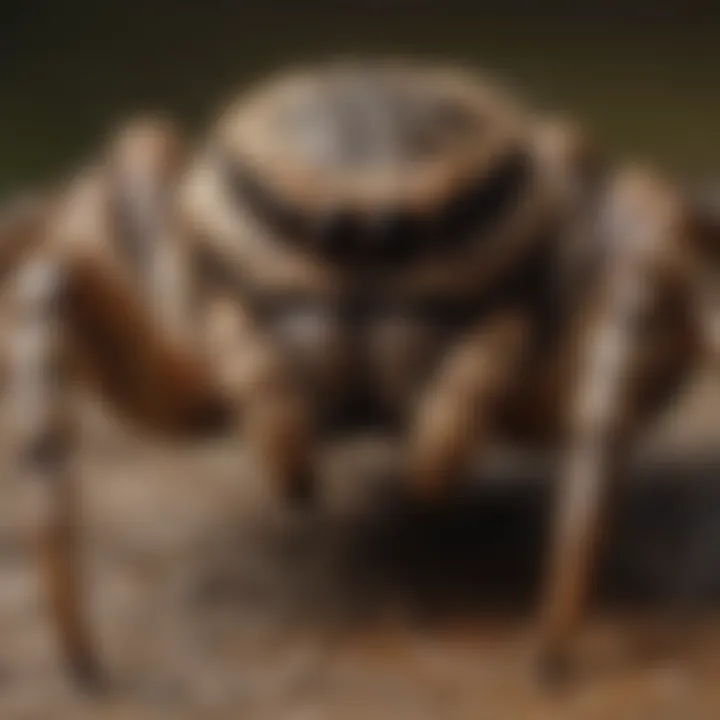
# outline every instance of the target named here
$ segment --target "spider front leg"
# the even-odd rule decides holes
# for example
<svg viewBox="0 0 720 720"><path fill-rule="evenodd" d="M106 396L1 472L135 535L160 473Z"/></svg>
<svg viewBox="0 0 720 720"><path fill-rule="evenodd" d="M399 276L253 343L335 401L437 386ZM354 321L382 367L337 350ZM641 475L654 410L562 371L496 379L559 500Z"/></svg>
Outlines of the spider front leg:
<svg viewBox="0 0 720 720"><path fill-rule="evenodd" d="M107 188L106 235L111 239L116 251L131 271L145 300L168 330L179 333L190 340L199 322L200 286L192 260L192 249L188 243L178 207L178 189L190 154L180 129L166 119L152 116L142 116L125 123L111 139L105 152L102 181Z"/></svg>
<svg viewBox="0 0 720 720"><path fill-rule="evenodd" d="M72 464L74 452L74 420L69 396L76 383L85 382L100 392L117 412L131 422L156 434L187 440L207 438L238 431L238 416L244 415L242 430L274 479L289 496L305 497L311 489L310 449L306 441L307 424L299 403L294 404L282 369L261 339L238 348L238 365L246 371L232 384L221 383L208 359L187 346L180 334L168 331L147 308L128 270L105 246L51 242L22 270L19 280L22 333L16 375L22 395L19 404L26 414L26 445L33 475L42 477L47 497L47 514L41 530L44 582L63 650L77 679L86 681L100 677L90 633L82 607L81 576L77 555L78 509Z"/></svg>
<svg viewBox="0 0 720 720"><path fill-rule="evenodd" d="M444 360L433 382L420 399L410 432L410 468L412 489L415 495L424 500L430 501L442 498L477 448L487 444L494 430L496 407L516 378L529 341L530 321L519 311L512 311L502 315L498 319L471 332Z"/></svg>
<svg viewBox="0 0 720 720"><path fill-rule="evenodd" d="M692 306L692 279L684 254L684 211L676 193L647 172L629 170L612 181L601 211L598 228L609 257L579 327L568 328L566 341L571 371L577 381L570 385L569 403L557 398L567 412L565 446L541 620L540 670L548 679L555 680L569 668L570 644L582 614L601 541L609 492L617 483L638 430L658 412L690 374L699 356L699 338Z"/></svg>
<svg viewBox="0 0 720 720"><path fill-rule="evenodd" d="M77 479L73 468L76 429L71 394L72 374L65 314L61 299L63 282L61 267L50 255L42 255L21 268L16 278L17 290L15 306L18 324L11 350L11 373L21 436L23 471L41 486L42 499L38 547L48 605L59 631L64 651L75 675L84 685L97 686L101 675L82 606L78 552L79 536Z"/></svg>
<svg viewBox="0 0 720 720"><path fill-rule="evenodd" d="M232 328L235 343L223 348L211 358L217 384L242 412L243 421L242 432L260 464L283 494L293 499L307 499L312 493L309 429L309 416L278 351L245 310L245 299L232 282L226 287L226 263L211 240L199 241L194 230L195 219L185 204L187 188L195 189L183 174L187 154L179 131L166 121L156 118L139 118L125 126L110 145L106 173L110 194L111 218L115 221L109 232L134 277L144 301L165 328L182 342L210 345L207 331L218 296L236 310L234 315L245 319L242 328ZM216 272L219 265L225 272Z"/></svg>
<svg viewBox="0 0 720 720"><path fill-rule="evenodd" d="M20 269L17 279L18 338L15 344L14 379L24 450L23 454L28 474L42 482L44 512L40 529L40 550L46 596L65 656L76 678L84 684L96 683L101 677L91 633L82 605L81 574L78 556L79 518L77 479L74 465L76 432L72 393L80 380L90 380L129 418L161 433L189 438L213 435L230 426L234 407L214 385L212 376L199 358L172 343L144 310L120 269L105 256L73 252L66 246L46 247Z"/></svg>
<svg viewBox="0 0 720 720"><path fill-rule="evenodd" d="M293 503L304 503L314 498L316 488L314 466L314 424L307 397L303 396L290 369L284 361L277 347L251 316L245 315L241 322L234 324L230 338L225 337L222 346L215 345L218 373L224 389L242 409L241 434L262 472L283 497ZM235 321L242 313L240 307L227 306L225 310L233 313Z"/></svg>

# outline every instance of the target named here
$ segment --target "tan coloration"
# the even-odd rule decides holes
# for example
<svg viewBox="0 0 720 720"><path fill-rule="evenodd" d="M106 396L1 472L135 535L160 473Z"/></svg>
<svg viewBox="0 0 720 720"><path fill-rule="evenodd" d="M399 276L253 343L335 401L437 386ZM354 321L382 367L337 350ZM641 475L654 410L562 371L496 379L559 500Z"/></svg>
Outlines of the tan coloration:
<svg viewBox="0 0 720 720"><path fill-rule="evenodd" d="M231 431L241 419L249 447L255 452L263 467L289 495L295 494L295 482L308 483L311 475L309 464L311 445L305 440L308 427L299 398L294 399L281 362L271 346L247 329L240 349L242 356L232 369L232 375L215 374L209 364L196 352L189 352L148 316L119 271L89 258L82 258L69 274L68 295L69 325L79 352L84 374L92 379L117 410L132 420L164 434L191 438L202 438Z"/></svg>
<svg viewBox="0 0 720 720"><path fill-rule="evenodd" d="M73 391L81 375L95 379L116 405L134 419L163 432L195 435L216 430L223 420L223 398L208 385L209 379L196 360L164 340L162 330L144 313L132 286L123 286L118 270L114 273L107 257L103 260L91 254L93 248L61 244L57 236L16 276L15 308L19 329L14 341L13 391L17 413L15 427L23 446L28 475L41 482L47 497L39 538L47 602L59 632L62 648L76 677L84 683L98 681L100 673L82 605L81 573L78 556L78 500L75 496Z"/></svg>
<svg viewBox="0 0 720 720"><path fill-rule="evenodd" d="M566 445L552 551L543 610L542 653L551 667L563 662L588 593L588 586L602 534L602 516L610 485L622 469L622 460L638 431L675 393L679 384L687 379L699 357L700 335L691 305L693 278L681 253L684 235L682 208L675 193L662 181L639 169L622 172L611 186L600 222L605 225L612 253L598 289L595 311L573 352L577 369L575 384L571 386Z"/></svg>
<svg viewBox="0 0 720 720"><path fill-rule="evenodd" d="M240 429L275 485L295 499L311 494L315 447L335 422L396 419L408 438L411 485L422 499L438 501L473 449L495 440L556 445L564 457L541 628L543 656L554 660L566 654L585 601L599 541L608 486L636 435L690 375L704 340L695 281L714 231L669 184L642 168L607 177L574 124L541 122L469 76L429 68L379 64L314 71L266 86L226 114L195 158L187 162L173 131L161 124L137 124L65 191L46 232L33 240L50 276L61 278L42 314L32 314L38 359L68 352L71 379L52 390L50 364L38 361L21 379L31 438L60 429L53 410L72 380L90 382L133 422L179 437L204 437ZM501 206L490 231L472 231L464 245L449 247L436 231L434 257L416 253L400 267L371 257L362 264L335 261L273 228L229 187L217 159L230 155L252 165L281 195L306 208L350 202L370 221L398 202L424 218L459 195L467 173L479 174L485 190L493 161L512 147L526 150L530 174L510 206L481 193L481 203ZM92 656L80 610L73 532L76 522L64 463L45 472L54 494L46 555L50 558L47 580L63 645L70 659ZM293 141L292 129L272 127L286 103L310 110L312 124L333 118L329 108L346 90L361 106L355 117L374 154L369 171L343 159L355 140L336 127L337 157L325 168L303 158L309 135ZM468 115L452 130L442 129L427 155L414 135L416 118L398 115L398 100L415 99L425 111L448 104ZM57 346L41 328L62 330ZM61 458L69 454L70 439L61 440ZM221 317L224 327L202 326Z"/></svg>
<svg viewBox="0 0 720 720"><path fill-rule="evenodd" d="M38 547L47 601L52 615L58 627L64 650L74 674L86 683L97 683L99 676L91 635L82 606L82 593L80 585L78 503L73 463L76 431L72 402L71 362L65 329L65 320L61 303L62 279L60 269L50 255L39 255L22 268L16 277L15 309L20 321L12 346L12 365L16 406L15 431L25 450L24 469L31 480L42 485L41 490L46 496L39 527Z"/></svg>
<svg viewBox="0 0 720 720"><path fill-rule="evenodd" d="M435 500L447 493L447 487L459 474L475 449L487 445L493 431L492 425L498 403L502 402L509 386L515 382L529 344L530 329L526 318L511 314L483 324L459 343L442 362L437 374L421 397L410 433L410 456L411 480L417 493L427 500Z"/></svg>
<svg viewBox="0 0 720 720"><path fill-rule="evenodd" d="M58 627L64 651L74 675L84 686L96 689L103 681L101 668L85 612L80 553L82 545L79 500L71 469L53 469L49 479L38 472L34 473L34 480L48 485L47 490L49 496L46 507L47 515L41 519L38 544L46 598L52 616Z"/></svg>
<svg viewBox="0 0 720 720"><path fill-rule="evenodd" d="M274 229L263 225L247 207L229 193L211 157L202 157L198 165L192 168L183 184L181 204L188 224L204 251L215 257L237 284L266 293L294 294L321 299L340 296L348 283L348 269L335 266L320 256L287 243ZM491 238L479 237L461 249L439 256L419 257L405 268L373 267L371 281L379 294L406 301L455 297L470 304L508 275L522 258L533 249L541 234L554 227L564 205L564 199L553 187L550 175L554 171L540 152L534 153L531 145L531 158L536 159L532 181L515 206L494 226Z"/></svg>
<svg viewBox="0 0 720 720"><path fill-rule="evenodd" d="M206 329L209 337L215 381L230 405L241 411L238 428L262 470L285 497L298 497L312 492L313 424L306 397L292 380L291 368L277 345L240 306L224 298L209 305Z"/></svg>
<svg viewBox="0 0 720 720"><path fill-rule="evenodd" d="M153 432L172 437L200 438L234 430L241 407L249 426L248 441L287 495L303 497L313 490L308 457L311 445L304 440L308 423L298 421L300 402L290 400L278 366L269 362L270 350L258 339L256 351L247 343L242 383L215 373L205 352L188 344L186 300L194 300L195 277L182 274L189 269L190 246L170 231L177 220L174 195L178 169L164 166L174 157L164 151L173 145L152 127L135 125L109 155L114 161L89 167L63 189L46 224L29 238L38 252L17 277L14 307L19 333L13 382L17 405L23 412L16 429L29 456L30 475L42 477L49 498L40 540L49 606L59 630L62 648L79 680L90 681L99 675L81 602L82 595L77 543L78 519L72 472L74 421L68 414L68 394L78 382L87 383L106 398L118 413ZM121 205L124 212L134 214L136 240L145 254L139 266L126 251L124 227L114 212ZM169 277L166 273L171 259L179 272ZM152 302L158 291L165 305ZM61 375L56 363L63 357Z"/></svg>
<svg viewBox="0 0 720 720"><path fill-rule="evenodd" d="M111 217L109 225L114 228L114 245L123 255L141 281L140 286L157 315L180 336L192 333L197 299L197 290L193 285L193 278L188 275L190 262L189 249L181 240L175 208L177 183L187 163L187 149L185 141L177 127L165 119L151 116L137 118L124 126L110 142L104 170L110 190L108 213Z"/></svg>
<svg viewBox="0 0 720 720"><path fill-rule="evenodd" d="M339 292L342 277L325 263L292 247L285 247L270 229L263 227L246 209L237 206L229 196L209 158L202 157L189 170L179 191L182 220L203 254L207 254L223 267L233 285L230 290L240 290L243 285L258 286L277 291L313 293L320 297Z"/></svg>
<svg viewBox="0 0 720 720"><path fill-rule="evenodd" d="M109 211L114 187L104 166L89 167L72 183L56 192L52 204L42 205L41 219L31 215L23 241L34 250L29 261L13 275L11 308L17 330L12 339L11 391L18 411L13 428L25 452L28 475L41 481L47 500L40 530L40 545L48 603L59 630L62 647L76 675L85 682L97 679L99 673L82 605L81 574L78 557L78 512L73 464L75 425L72 414L73 390L83 371L97 381L130 416L163 431L187 433L189 424L196 435L200 425L219 424L218 393L210 397L208 378L197 361L167 339L167 335L143 309L136 283L129 280L114 219ZM182 387L186 395L177 396L177 386ZM156 198L151 198L151 209L157 208Z"/></svg>
<svg viewBox="0 0 720 720"><path fill-rule="evenodd" d="M511 273L521 260L534 250L538 241L542 241L549 230L553 228L560 206L556 205L554 197L549 194L542 175L543 167L538 163L536 181L509 217L503 218L485 246L481 237L476 245L470 244L467 249L444 258L440 261L436 258L421 259L414 265L387 278L387 282L392 284L398 294L410 297L457 297L471 302L485 291L489 291Z"/></svg>
<svg viewBox="0 0 720 720"><path fill-rule="evenodd" d="M534 137L538 153L550 167L554 168L557 174L557 182L560 190L567 198L572 193L583 189L590 181L599 179L603 163L598 150L585 131L571 120L556 118L547 118L538 122L534 130Z"/></svg>
<svg viewBox="0 0 720 720"><path fill-rule="evenodd" d="M371 65L339 65L291 75L258 88L226 111L218 127L218 146L232 158L257 173L262 181L318 216L328 207L342 207L365 214L400 207L427 212L443 202L459 185L485 172L506 150L513 149L525 138L524 117L502 93L468 74L426 66L399 63ZM334 141L337 134L352 132L343 126L336 107L345 102L347 115L369 114L363 126L368 149L356 162L344 163L331 146L324 153L320 146L310 158L307 138L294 138L293 115L317 111L306 123L317 136L317 144ZM453 110L460 116L461 131L447 132L444 127L430 128L430 152L412 151L406 157L401 150L408 139L408 127L396 127L384 94L407 106L419 105L412 122L419 127L423 112ZM337 143L343 151L349 144L342 135ZM349 117L347 122L357 122L357 117Z"/></svg>
<svg viewBox="0 0 720 720"><path fill-rule="evenodd" d="M222 398L209 377L207 367L197 353L187 351L170 337L164 328L153 322L120 272L99 258L88 256L78 258L66 267L66 296L68 320L84 368L113 403L132 419L164 432L193 436L207 422L211 427L222 406Z"/></svg>
<svg viewBox="0 0 720 720"><path fill-rule="evenodd" d="M106 156L110 172L129 182L135 177L140 182L152 181L158 188L169 188L174 179L184 166L186 149L185 142L175 124L164 118L153 116L140 116L124 123L117 132L111 135Z"/></svg>
<svg viewBox="0 0 720 720"><path fill-rule="evenodd" d="M0 208L0 283L6 283L0 292L7 296L7 287L18 267L36 248L53 205L53 196L49 193L24 193L4 203ZM4 307L0 316L0 384L5 391L10 371L8 359L12 352L12 337L13 327L12 308Z"/></svg>
<svg viewBox="0 0 720 720"><path fill-rule="evenodd" d="M244 397L245 436L249 446L261 463L261 469L285 499L304 501L310 499L315 494L315 454L313 446L312 422L302 398L279 382L278 377L272 377L269 383L253 384Z"/></svg>

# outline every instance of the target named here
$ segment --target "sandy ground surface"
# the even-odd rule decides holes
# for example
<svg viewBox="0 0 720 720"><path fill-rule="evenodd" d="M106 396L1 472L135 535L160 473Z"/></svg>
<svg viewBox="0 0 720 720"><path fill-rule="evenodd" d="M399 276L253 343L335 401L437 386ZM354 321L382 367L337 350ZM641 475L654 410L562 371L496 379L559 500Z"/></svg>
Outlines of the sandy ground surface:
<svg viewBox="0 0 720 720"><path fill-rule="evenodd" d="M43 608L32 558L32 533L38 490L7 471L0 480L0 719L155 718L336 719L523 718L703 719L720 717L720 614L716 602L720 585L720 483L713 483L720 460L705 459L701 449L717 446L720 430L714 426L720 390L709 382L697 388L681 423L670 423L670 436L686 451L673 465L657 459L620 498L607 539L601 601L578 641L582 660L575 684L560 693L540 690L531 673L533 641L532 610L535 601L548 503L547 484L525 483L525 475L476 483L446 508L423 514L399 501L391 475L392 454L383 444L361 443L332 451L325 462L322 504L313 514L293 514L277 505L237 443L220 443L199 448L165 447L132 437L91 413L82 463L88 601L102 651L115 685L109 697L92 699L78 693L66 679Z"/></svg>

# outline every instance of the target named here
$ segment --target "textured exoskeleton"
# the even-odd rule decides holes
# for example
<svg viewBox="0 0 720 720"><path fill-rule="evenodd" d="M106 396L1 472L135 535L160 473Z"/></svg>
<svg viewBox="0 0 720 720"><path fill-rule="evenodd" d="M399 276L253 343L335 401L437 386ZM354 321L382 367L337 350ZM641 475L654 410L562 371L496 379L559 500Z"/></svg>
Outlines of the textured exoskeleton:
<svg viewBox="0 0 720 720"><path fill-rule="evenodd" d="M51 498L42 541L46 584L64 648L76 671L89 678L98 671L80 602L72 457L74 420L68 393L77 381L89 382L132 422L188 440L236 431L258 456L268 477L290 498L305 499L313 492L315 449L330 432L365 424L392 427L406 443L408 488L423 502L439 501L461 474L470 458L496 440L556 446L563 458L541 623L541 656L553 665L564 657L586 597L607 493L637 432L672 398L706 349L698 289L699 271L718 246L718 222L658 174L645 168L606 170L575 125L537 118L487 81L451 68L383 62L320 67L274 79L232 104L198 147L183 149L176 132L163 122L131 123L102 159L48 199L29 243L6 231L2 255L13 268L21 320L15 383L21 390L27 468L45 482ZM201 340L198 310L211 297L230 303L241 320L233 353L211 353Z"/></svg>

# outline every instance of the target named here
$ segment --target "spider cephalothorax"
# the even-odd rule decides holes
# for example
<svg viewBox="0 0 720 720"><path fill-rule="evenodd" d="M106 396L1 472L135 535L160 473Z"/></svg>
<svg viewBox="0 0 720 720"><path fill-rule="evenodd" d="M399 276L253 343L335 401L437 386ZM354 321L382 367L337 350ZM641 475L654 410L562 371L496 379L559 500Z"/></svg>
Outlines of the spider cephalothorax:
<svg viewBox="0 0 720 720"><path fill-rule="evenodd" d="M249 97L226 113L218 130L217 148L227 181L245 204L294 242L304 242L317 253L355 263L364 259L407 260L424 252L449 252L453 245L488 233L519 200L531 170L530 147L520 117L502 96L457 73L405 67L356 68L351 66L290 77Z"/></svg>
<svg viewBox="0 0 720 720"><path fill-rule="evenodd" d="M326 66L281 76L233 103L188 160L170 126L153 121L131 125L109 155L53 196L29 244L39 250L24 264L26 240L9 231L2 238L9 264L18 266L18 302L32 338L16 374L28 394L28 443L55 450L33 455L32 472L48 478L53 495L44 542L48 588L66 650L77 671L95 669L89 637L77 604L66 387L73 378L87 379L132 421L185 438L240 430L273 482L293 498L312 493L316 445L334 428L390 421L406 443L409 487L425 501L439 498L476 452L496 440L556 443L566 456L543 628L543 657L555 660L563 654L583 601L607 479L642 423L670 398L701 354L703 333L696 304L697 259L716 247L718 223L649 171L602 172L577 127L541 120L484 80L456 70L418 64L377 62ZM197 311L208 297L221 297L240 320L233 343L218 354L198 350Z"/></svg>
<svg viewBox="0 0 720 720"><path fill-rule="evenodd" d="M220 270L264 329L273 327L272 342L300 375L314 413L323 415L327 405L333 426L356 415L390 415L402 422L450 342L488 313L515 302L546 311L534 268L549 253L546 247L563 200L551 158L544 157L543 140L525 113L500 92L466 74L417 65L379 64L366 66L333 66L300 73L260 87L225 112L185 184L183 206L205 259Z"/></svg>

